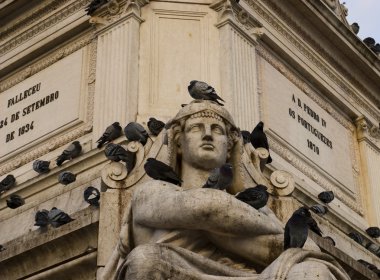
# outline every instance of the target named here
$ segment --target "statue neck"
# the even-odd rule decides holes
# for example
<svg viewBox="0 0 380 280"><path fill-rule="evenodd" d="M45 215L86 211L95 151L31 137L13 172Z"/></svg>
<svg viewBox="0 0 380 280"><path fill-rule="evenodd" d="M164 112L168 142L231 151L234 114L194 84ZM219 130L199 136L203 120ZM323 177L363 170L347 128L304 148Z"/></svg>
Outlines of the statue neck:
<svg viewBox="0 0 380 280"><path fill-rule="evenodd" d="M183 181L182 186L183 189L200 188L205 184L209 176L210 172L210 170L204 170L197 168L194 167L186 162L182 161L181 165L181 176Z"/></svg>

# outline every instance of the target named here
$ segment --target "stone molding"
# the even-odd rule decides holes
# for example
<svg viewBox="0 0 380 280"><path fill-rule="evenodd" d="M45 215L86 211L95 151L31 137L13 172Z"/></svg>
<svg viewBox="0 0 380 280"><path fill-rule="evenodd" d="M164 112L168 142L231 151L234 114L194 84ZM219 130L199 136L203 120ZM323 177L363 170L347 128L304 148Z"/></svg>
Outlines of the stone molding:
<svg viewBox="0 0 380 280"><path fill-rule="evenodd" d="M88 60L89 62L88 77L82 77L89 80L85 112L84 122L78 126L67 132L62 132L28 151L21 154L15 158L13 157L4 161L0 166L0 176L1 176L45 154L82 136L92 131L92 125L94 110L94 86L96 66L97 45L97 41L93 39L93 35L90 34L66 46L64 46L44 58L9 77L7 80L0 82L0 92L4 91L21 82L30 76L48 67L63 58L71 54L76 51L89 45Z"/></svg>
<svg viewBox="0 0 380 280"><path fill-rule="evenodd" d="M351 83L367 96L371 97L372 94L351 75L345 70L343 66L339 63L313 39L304 31L302 27L297 24L274 4L271 0L261 0L266 4L275 12L277 17L284 21L288 27L287 27L279 21L256 1L252 0L244 0L248 5L251 8L256 12L282 35L294 46L314 65L320 70L345 92L350 99L350 103L359 105L373 117L378 120L380 120L380 112L368 103L363 100L364 98L341 78L330 66L319 58L316 54L317 51L323 57L327 58L327 61L336 69L349 79ZM289 29L289 27L296 31L299 36L310 45L314 46L315 50L305 46L304 42L298 39Z"/></svg>
<svg viewBox="0 0 380 280"><path fill-rule="evenodd" d="M352 134L349 138L352 164L353 168L354 180L356 184L355 187L358 192L359 197L361 197L361 182L359 177L360 173L359 154L358 148L354 142L356 138L354 125L335 110L329 103L325 101L315 93L313 89L288 69L280 60L276 58L262 46L258 45L256 48L258 57L265 60L314 101L323 109L327 111L333 118L346 128L349 133ZM288 147L273 135L269 131L268 135L271 149L273 150L308 177L325 189L334 191L334 194L359 214L363 216L363 210L361 200L355 200L355 196L349 195L344 192L329 179L329 177L318 172L316 172L314 167L306 161L286 147ZM263 94L262 89L262 82L261 73L259 69L258 74L258 92L259 96ZM263 109L262 102L260 99L259 106L260 114L263 115Z"/></svg>
<svg viewBox="0 0 380 280"><path fill-rule="evenodd" d="M58 11L54 14L41 21L37 24L26 30L20 34L11 39L0 46L0 55L4 55L17 47L23 44L32 38L48 29L77 12L85 8L85 7L91 0L78 0L64 8Z"/></svg>
<svg viewBox="0 0 380 280"><path fill-rule="evenodd" d="M364 141L366 141L372 149L373 150L378 154L380 154L380 128L376 125L374 125L368 120L363 116L361 116L355 121L357 132L357 138L359 142Z"/></svg>

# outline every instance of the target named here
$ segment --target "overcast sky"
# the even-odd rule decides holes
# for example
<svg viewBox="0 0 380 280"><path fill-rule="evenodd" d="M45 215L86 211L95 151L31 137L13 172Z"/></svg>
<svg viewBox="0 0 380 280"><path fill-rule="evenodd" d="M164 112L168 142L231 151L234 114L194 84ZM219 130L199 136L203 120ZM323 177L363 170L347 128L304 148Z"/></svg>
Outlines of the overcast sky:
<svg viewBox="0 0 380 280"><path fill-rule="evenodd" d="M375 38L376 42L380 42L380 0L340 0L341 3L346 3L345 5L348 9L348 14L347 19L350 24L354 22L358 23L360 27L358 35L361 39L368 37Z"/></svg>

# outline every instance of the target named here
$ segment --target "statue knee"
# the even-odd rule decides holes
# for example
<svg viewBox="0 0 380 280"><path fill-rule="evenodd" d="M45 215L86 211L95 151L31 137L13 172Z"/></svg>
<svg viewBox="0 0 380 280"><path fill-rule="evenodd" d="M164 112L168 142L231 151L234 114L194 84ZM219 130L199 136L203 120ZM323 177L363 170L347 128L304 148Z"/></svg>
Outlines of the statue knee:
<svg viewBox="0 0 380 280"><path fill-rule="evenodd" d="M301 280L330 279L334 279L336 278L332 278L330 271L326 265L320 262L316 261L305 261L293 266L290 270L286 279L289 280Z"/></svg>

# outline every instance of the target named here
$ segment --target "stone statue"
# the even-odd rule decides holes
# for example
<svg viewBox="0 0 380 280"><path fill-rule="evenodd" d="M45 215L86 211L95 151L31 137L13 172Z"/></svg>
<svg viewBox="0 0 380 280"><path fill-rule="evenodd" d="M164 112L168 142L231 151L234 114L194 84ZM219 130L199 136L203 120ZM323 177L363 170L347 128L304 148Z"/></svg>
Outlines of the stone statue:
<svg viewBox="0 0 380 280"><path fill-rule="evenodd" d="M331 256L320 252L318 247L309 239L303 249L289 249L283 252L283 225L267 206L257 210L235 198L234 194L245 188L254 186L259 183L266 183L260 172L252 172L254 179L248 180L243 171L242 157L244 153L243 144L240 134L227 110L213 102L196 100L182 108L172 121L166 132L166 160L180 175L183 181L182 188L163 181L149 179L136 184L120 235L119 243L103 272L103 279L122 279L135 280L158 279L244 279L248 280L285 279L351 279ZM201 188L206 181L212 169L220 166L227 162L232 163L234 170L233 186L225 191Z"/></svg>

